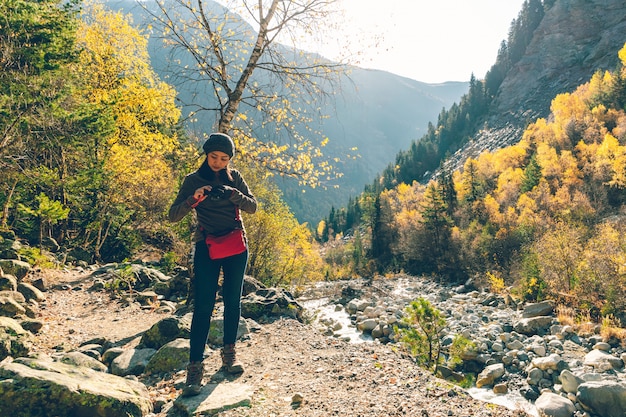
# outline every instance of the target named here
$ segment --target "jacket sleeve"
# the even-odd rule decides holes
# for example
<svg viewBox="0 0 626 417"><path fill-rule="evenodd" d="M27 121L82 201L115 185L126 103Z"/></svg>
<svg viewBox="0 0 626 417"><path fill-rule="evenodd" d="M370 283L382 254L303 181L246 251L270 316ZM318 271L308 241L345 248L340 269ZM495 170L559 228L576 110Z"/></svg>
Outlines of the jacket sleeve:
<svg viewBox="0 0 626 417"><path fill-rule="evenodd" d="M192 196L195 190L189 180L189 177L186 177L183 182L177 196L171 206L168 213L168 219L172 222L177 222L184 218L192 209L196 199Z"/></svg>
<svg viewBox="0 0 626 417"><path fill-rule="evenodd" d="M236 186L234 191L229 198L230 201L237 206L243 211L252 214L256 212L257 208L257 201L242 176L238 172L236 180Z"/></svg>

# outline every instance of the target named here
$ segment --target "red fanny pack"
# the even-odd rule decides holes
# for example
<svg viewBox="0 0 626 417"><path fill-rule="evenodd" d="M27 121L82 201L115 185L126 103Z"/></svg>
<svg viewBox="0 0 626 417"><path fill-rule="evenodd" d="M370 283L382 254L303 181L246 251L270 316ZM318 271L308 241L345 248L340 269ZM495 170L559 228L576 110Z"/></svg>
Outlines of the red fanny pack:
<svg viewBox="0 0 626 417"><path fill-rule="evenodd" d="M247 248L242 229L235 229L224 236L217 236L207 235L205 239L208 249L210 259L220 259L240 254L244 252Z"/></svg>

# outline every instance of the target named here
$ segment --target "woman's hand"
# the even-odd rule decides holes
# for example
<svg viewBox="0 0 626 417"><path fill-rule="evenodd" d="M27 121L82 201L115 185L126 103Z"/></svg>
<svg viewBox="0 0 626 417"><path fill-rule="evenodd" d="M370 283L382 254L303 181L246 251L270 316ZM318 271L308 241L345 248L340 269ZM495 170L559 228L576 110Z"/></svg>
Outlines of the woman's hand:
<svg viewBox="0 0 626 417"><path fill-rule="evenodd" d="M206 199L206 194L211 191L212 187L208 185L196 189L193 195L194 198L198 203Z"/></svg>

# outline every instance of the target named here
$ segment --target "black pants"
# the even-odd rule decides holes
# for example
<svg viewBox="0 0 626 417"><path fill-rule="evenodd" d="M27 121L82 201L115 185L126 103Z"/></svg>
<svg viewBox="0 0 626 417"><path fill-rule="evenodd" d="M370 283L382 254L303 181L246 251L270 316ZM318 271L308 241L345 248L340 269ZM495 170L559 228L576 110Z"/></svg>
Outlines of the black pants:
<svg viewBox="0 0 626 417"><path fill-rule="evenodd" d="M248 251L226 258L214 260L210 259L207 247L204 241L196 243L194 258L194 308L191 326L190 345L190 361L202 361L209 332L211 317L215 305L220 269L224 274L223 280L222 293L224 305L224 336L223 341L224 345L235 343L241 311L241 300L243 285L243 279L248 260Z"/></svg>

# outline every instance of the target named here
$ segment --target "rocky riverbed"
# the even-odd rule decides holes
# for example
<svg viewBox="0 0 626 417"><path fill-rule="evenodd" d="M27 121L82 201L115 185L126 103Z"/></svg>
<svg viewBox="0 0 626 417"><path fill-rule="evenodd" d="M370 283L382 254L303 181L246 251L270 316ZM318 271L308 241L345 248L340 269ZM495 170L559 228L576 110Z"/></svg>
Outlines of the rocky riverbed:
<svg viewBox="0 0 626 417"><path fill-rule="evenodd" d="M219 371L220 306L219 302L206 353L204 387L200 396L187 399L180 397L188 351L190 309L186 304L187 272L181 268L168 276L145 264L108 265L35 272L24 262L0 260L0 339L0 415L25 416L54 415L119 415L172 417L206 415L235 416L327 416L331 415L390 416L416 415L420 416L511 417L541 412L554 417L625 417L624 348L614 340L603 340L599 333L581 334L557 321L552 303L517 305L512 299L464 287L446 287L429 280L406 276L318 284L294 295L285 290L264 287L247 276L237 352L247 370L237 379ZM445 345L458 333L475 342L475 348L464 352L462 367L449 369L444 377L453 380L475 374L475 387L467 390L420 368L395 340L394 327L401 319L405 305L415 298L425 297L445 315L447 323L442 338ZM534 408L528 409L512 401L505 402L508 408L496 405L507 397L523 396ZM132 282L132 291L119 288L123 281ZM488 402L477 400L478 393L491 397Z"/></svg>
<svg viewBox="0 0 626 417"><path fill-rule="evenodd" d="M393 330L403 316L405 307L416 298L424 298L444 314L447 324L442 335L444 346L450 345L455 335L460 335L474 342L475 348L463 354L463 364L456 369L444 368L445 376L452 380L460 380L468 374L476 375L475 385L467 391L475 397L517 409L522 407L527 413L566 416L599 416L622 417L626 415L626 376L624 369L626 358L626 341L613 338L607 339L600 334L600 326L588 324L584 334L572 327L558 322L553 301L530 304L517 303L513 298L476 290L469 286L449 287L420 277L397 276L392 279L322 284L303 295L303 303L318 310L318 324L326 335L353 342L367 340L387 344L396 344L396 336Z"/></svg>

